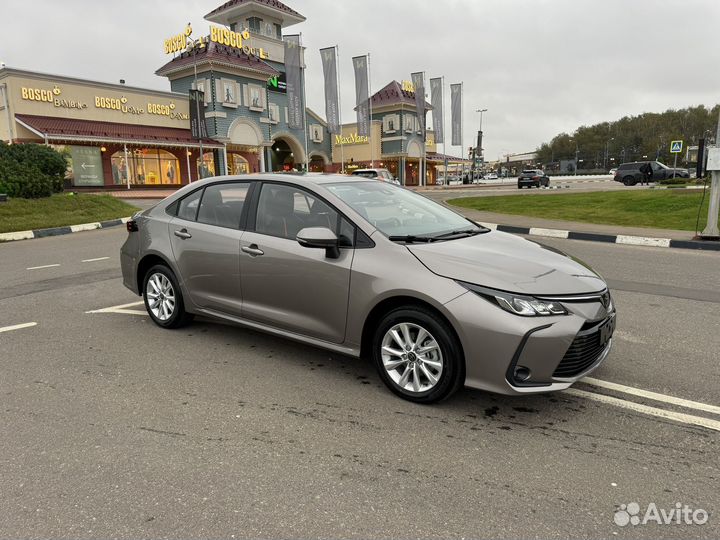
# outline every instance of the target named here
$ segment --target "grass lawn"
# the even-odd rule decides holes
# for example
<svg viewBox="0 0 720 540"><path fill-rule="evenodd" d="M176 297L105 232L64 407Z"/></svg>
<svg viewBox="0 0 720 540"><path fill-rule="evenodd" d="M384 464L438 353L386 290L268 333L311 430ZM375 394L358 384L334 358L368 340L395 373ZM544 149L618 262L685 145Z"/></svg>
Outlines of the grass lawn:
<svg viewBox="0 0 720 540"><path fill-rule="evenodd" d="M99 195L79 194L75 195L63 194L57 194L48 198L36 199L10 199L4 203L0 203L0 233L64 226L115 219L132 215L138 209L130 204L108 195Z"/></svg>
<svg viewBox="0 0 720 540"><path fill-rule="evenodd" d="M476 197L453 199L447 202L455 206L489 212L520 215L549 219L626 226L646 227L694 231L697 217L698 206L702 197L702 190L646 190L624 192L620 191L566 194L546 194ZM704 226L707 218L709 193L708 189L700 216L700 231Z"/></svg>

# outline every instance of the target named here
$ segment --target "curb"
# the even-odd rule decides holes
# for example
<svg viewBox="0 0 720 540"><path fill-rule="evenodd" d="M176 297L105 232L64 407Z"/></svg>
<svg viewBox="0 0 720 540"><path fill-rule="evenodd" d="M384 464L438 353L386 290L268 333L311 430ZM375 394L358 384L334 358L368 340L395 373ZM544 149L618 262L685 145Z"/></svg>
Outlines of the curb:
<svg viewBox="0 0 720 540"><path fill-rule="evenodd" d="M605 234L533 227L521 227L481 222L477 222L482 225L493 230L515 234L565 239L569 239L629 245L638 246L716 251L720 251L720 242L716 243L692 240L679 240L664 238L632 236L626 235L609 235Z"/></svg>
<svg viewBox="0 0 720 540"><path fill-rule="evenodd" d="M119 219L68 226L34 230L20 231L5 233L0 233L0 242L14 241L63 235L77 232L100 229L115 227L122 225L131 219L131 217L124 217Z"/></svg>

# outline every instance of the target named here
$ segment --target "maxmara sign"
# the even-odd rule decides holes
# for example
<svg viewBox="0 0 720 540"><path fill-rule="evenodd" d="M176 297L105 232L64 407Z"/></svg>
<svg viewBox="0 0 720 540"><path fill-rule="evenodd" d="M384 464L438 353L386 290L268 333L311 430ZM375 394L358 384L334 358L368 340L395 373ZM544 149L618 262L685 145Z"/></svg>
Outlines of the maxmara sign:
<svg viewBox="0 0 720 540"><path fill-rule="evenodd" d="M337 134L335 137L335 144L338 145L367 144L369 141L369 136L359 136L356 132L346 136Z"/></svg>

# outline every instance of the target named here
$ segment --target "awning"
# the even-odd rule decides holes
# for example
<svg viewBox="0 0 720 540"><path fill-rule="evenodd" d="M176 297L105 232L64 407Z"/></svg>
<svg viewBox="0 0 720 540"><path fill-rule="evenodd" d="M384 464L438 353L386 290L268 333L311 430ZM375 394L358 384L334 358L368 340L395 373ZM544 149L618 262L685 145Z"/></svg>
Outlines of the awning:
<svg viewBox="0 0 720 540"><path fill-rule="evenodd" d="M444 162L447 158L448 162L457 163L471 163L473 160L443 154L435 152L428 152L426 157L428 161L437 162Z"/></svg>
<svg viewBox="0 0 720 540"><path fill-rule="evenodd" d="M21 114L16 114L15 118L18 123L36 134L40 137L49 141L74 142L91 142L111 144L124 144L173 147L199 147L199 141L192 138L190 129L174 128L83 120ZM212 139L203 139L203 148L223 148L222 144Z"/></svg>

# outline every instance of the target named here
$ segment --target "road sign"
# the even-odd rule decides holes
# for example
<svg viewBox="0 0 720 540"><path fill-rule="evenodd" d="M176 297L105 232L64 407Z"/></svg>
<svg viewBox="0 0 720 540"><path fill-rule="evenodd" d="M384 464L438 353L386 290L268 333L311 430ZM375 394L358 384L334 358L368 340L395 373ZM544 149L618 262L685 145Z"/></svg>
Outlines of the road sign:
<svg viewBox="0 0 720 540"><path fill-rule="evenodd" d="M671 142L670 151L670 153L675 153L675 154L683 152L682 151L683 145L683 141L681 140L676 140Z"/></svg>
<svg viewBox="0 0 720 540"><path fill-rule="evenodd" d="M99 147L79 146L70 146L71 154L74 181L74 185L79 186L100 186L104 185L103 167L101 150Z"/></svg>

